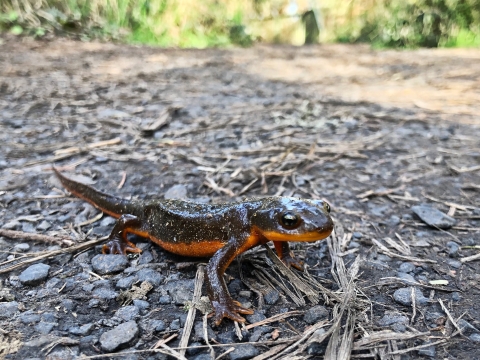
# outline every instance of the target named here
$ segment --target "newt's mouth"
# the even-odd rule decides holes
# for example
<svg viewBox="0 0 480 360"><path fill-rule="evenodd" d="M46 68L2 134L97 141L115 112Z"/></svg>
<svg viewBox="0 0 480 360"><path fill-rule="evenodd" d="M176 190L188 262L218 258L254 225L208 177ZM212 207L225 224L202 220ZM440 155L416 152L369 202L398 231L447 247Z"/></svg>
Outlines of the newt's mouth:
<svg viewBox="0 0 480 360"><path fill-rule="evenodd" d="M280 241L303 242L312 242L322 240L326 238L332 233L333 227L327 227L317 229L316 231L313 231L295 234L281 233L273 231L263 231L262 234L264 237L271 241Z"/></svg>

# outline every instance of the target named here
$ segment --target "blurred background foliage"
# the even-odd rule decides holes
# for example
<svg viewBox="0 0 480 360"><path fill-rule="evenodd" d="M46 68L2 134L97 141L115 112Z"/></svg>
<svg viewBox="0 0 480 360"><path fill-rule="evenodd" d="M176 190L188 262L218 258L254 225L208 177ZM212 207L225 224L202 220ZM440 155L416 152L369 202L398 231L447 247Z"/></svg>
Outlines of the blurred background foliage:
<svg viewBox="0 0 480 360"><path fill-rule="evenodd" d="M255 42L284 43L300 45L306 41L335 42L366 42L378 47L401 47L480 46L480 0L223 0L60 0L0 0L0 31L18 35L41 37L54 35L71 36L87 41L93 38L162 46L198 47L238 45L248 46ZM313 24L320 27L320 35L307 29ZM306 17L308 10L314 17Z"/></svg>

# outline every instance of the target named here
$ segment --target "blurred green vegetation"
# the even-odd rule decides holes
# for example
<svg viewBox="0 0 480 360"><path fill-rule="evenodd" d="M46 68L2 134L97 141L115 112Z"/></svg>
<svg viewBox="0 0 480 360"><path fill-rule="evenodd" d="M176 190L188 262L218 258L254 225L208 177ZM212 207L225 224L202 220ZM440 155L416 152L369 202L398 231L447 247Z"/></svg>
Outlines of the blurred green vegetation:
<svg viewBox="0 0 480 360"><path fill-rule="evenodd" d="M21 35L40 37L56 34L75 37L86 41L93 38L161 46L195 47L226 46L231 44L248 46L257 41L281 43L303 44L306 37L302 15L310 9L314 8L322 26L319 38L321 42L365 42L377 47L467 47L480 46L480 0L232 0L204 0L200 1L186 0L0 0L0 31Z"/></svg>

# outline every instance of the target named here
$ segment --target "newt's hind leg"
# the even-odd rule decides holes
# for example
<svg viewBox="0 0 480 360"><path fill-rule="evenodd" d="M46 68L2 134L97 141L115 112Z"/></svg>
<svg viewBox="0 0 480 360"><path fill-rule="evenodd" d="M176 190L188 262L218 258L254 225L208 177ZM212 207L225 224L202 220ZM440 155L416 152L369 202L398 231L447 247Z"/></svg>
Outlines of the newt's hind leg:
<svg viewBox="0 0 480 360"><path fill-rule="evenodd" d="M102 251L103 254L126 254L127 252L134 253L139 253L142 251L134 245L136 244L131 243L127 238L127 233L138 233L141 229L142 223L140 219L133 215L125 214L119 218L112 231L109 237L109 241L103 246Z"/></svg>

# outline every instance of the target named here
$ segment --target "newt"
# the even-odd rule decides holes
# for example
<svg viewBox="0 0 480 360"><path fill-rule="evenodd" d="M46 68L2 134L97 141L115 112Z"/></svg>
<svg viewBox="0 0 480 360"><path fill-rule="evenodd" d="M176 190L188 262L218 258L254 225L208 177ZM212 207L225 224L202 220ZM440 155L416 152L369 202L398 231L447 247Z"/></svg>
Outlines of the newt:
<svg viewBox="0 0 480 360"><path fill-rule="evenodd" d="M57 169L52 168L65 188L74 195L90 203L105 213L118 219L102 252L112 254L141 253L140 249L127 239L127 234L134 234L147 238L169 252L180 255L198 257L211 257L206 267L206 286L208 295L214 310L214 320L216 325L220 324L223 318L241 322L246 320L239 314L252 314L253 310L242 307L240 303L232 299L228 291L224 276L226 269L236 256L253 247L272 241L279 257L287 265L303 270L303 263L295 258L288 245L288 241L303 242L313 242L327 238L333 230L333 222L330 216L330 207L327 202L320 200L310 200L287 197L272 197L247 199L243 201L221 204L202 204L179 200L127 200L101 192L89 186L65 177Z"/></svg>

